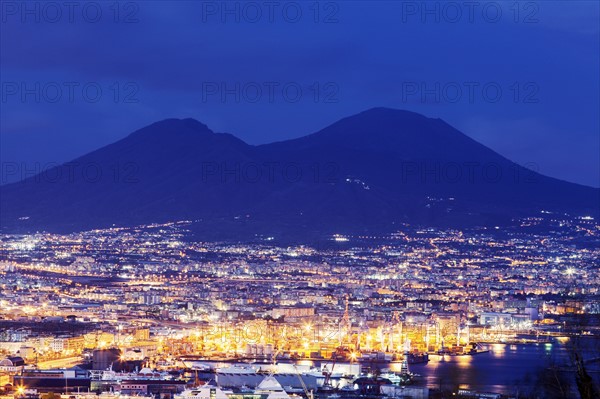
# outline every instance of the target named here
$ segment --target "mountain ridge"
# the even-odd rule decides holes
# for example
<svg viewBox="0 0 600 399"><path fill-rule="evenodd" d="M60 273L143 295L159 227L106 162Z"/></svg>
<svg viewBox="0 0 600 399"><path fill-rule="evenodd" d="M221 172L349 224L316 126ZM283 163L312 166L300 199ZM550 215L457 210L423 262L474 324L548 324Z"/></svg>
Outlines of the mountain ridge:
<svg viewBox="0 0 600 399"><path fill-rule="evenodd" d="M131 225L178 220L202 220L200 229L228 233L230 225L243 225L250 231L276 231L280 234L295 234L294 230L323 234L342 231L384 231L405 223L447 226L497 223L544 210L598 214L600 190L547 177L518 165L437 118L430 118L413 112L381 108L373 108L337 121L314 133L294 139L253 146L228 133L215 133L206 125L191 118L161 120L137 130L122 139L77 158L52 170L17 183L0 186L0 228L2 232L22 232L40 230L68 232L115 225ZM235 228L231 228L231 238L236 238Z"/></svg>

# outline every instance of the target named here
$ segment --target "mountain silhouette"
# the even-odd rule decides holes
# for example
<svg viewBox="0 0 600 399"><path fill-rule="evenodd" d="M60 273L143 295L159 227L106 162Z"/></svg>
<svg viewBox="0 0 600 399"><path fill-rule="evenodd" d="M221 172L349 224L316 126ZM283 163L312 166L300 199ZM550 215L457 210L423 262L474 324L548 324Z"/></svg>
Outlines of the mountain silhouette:
<svg viewBox="0 0 600 399"><path fill-rule="evenodd" d="M542 210L580 215L599 215L600 190L551 178L516 164L470 138L443 121L411 112L384 108L374 108L338 121L314 134L291 140L256 146L249 145L230 134L214 133L205 125L193 119L167 119L147 126L114 143L22 181L0 187L0 225L2 233L39 231L62 232L183 220L193 221L196 230L208 237L241 239L248 234L266 234L301 238L305 235L364 232L384 232L396 230L405 223L435 227L506 224L516 217L539 214Z"/></svg>

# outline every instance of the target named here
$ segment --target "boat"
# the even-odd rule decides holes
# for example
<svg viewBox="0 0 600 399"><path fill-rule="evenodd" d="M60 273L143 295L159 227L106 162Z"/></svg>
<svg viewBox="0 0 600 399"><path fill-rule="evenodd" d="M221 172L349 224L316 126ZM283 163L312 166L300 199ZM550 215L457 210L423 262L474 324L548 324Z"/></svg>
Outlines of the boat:
<svg viewBox="0 0 600 399"><path fill-rule="evenodd" d="M256 395L266 395L266 399L290 399L289 395L282 386L273 375L268 375L270 376L265 377L261 383L257 387L254 393Z"/></svg>
<svg viewBox="0 0 600 399"><path fill-rule="evenodd" d="M229 396L233 393L224 391L220 387L213 385L207 385L209 384L191 389L186 390L179 394L174 394L174 399L229 399Z"/></svg>
<svg viewBox="0 0 600 399"><path fill-rule="evenodd" d="M264 399L291 399L291 397L277 380L271 375L267 375L258 385L255 390L245 388L244 392L234 392L215 385L209 384L186 390L179 394L174 394L174 399L236 399L241 398Z"/></svg>
<svg viewBox="0 0 600 399"><path fill-rule="evenodd" d="M409 354L405 354L408 364L414 364L425 363L429 362L429 355L426 353L407 353Z"/></svg>
<svg viewBox="0 0 600 399"><path fill-rule="evenodd" d="M264 370L257 366L241 365L236 365L216 370L215 377L219 386L230 388L241 388L242 386L253 387L259 386L267 376L272 376L282 386L288 387L288 389L303 389L302 385L298 376L298 372L274 372L272 367ZM306 386L309 390L317 390L318 386L322 384L325 378L323 372L314 369L307 372L299 373Z"/></svg>
<svg viewBox="0 0 600 399"><path fill-rule="evenodd" d="M298 388L287 385L288 386L284 386L284 390L288 393L303 394L304 392L303 388Z"/></svg>
<svg viewBox="0 0 600 399"><path fill-rule="evenodd" d="M218 369L218 373L225 373L246 374L252 374L257 372L260 371L260 368L251 366L249 365L235 365L231 366Z"/></svg>

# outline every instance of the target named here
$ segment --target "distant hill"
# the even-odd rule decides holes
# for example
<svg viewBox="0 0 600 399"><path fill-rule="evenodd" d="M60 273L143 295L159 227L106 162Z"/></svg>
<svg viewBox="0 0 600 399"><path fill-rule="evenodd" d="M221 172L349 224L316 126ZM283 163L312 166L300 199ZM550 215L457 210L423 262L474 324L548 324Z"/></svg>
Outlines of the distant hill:
<svg viewBox="0 0 600 399"><path fill-rule="evenodd" d="M542 210L599 216L600 190L544 176L516 164L475 141L441 120L399 110L376 108L343 119L313 134L296 139L258 146L249 145L229 134L216 133L194 119L167 119L143 128L116 142L26 180L0 187L0 227L2 232L30 232L36 230L66 232L113 226L126 226L176 220L197 220L195 227L200 234L227 239L242 239L249 234L267 234L283 236L324 235L335 233L392 231L404 223L442 227L508 223L514 217L537 214Z"/></svg>

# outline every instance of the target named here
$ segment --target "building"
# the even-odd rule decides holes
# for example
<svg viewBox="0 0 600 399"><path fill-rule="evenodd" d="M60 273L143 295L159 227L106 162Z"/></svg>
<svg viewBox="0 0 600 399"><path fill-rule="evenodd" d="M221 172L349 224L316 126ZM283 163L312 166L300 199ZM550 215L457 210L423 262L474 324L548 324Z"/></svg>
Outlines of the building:
<svg viewBox="0 0 600 399"><path fill-rule="evenodd" d="M0 361L0 371L4 372L13 373L18 373L22 371L25 365L25 360L21 357L8 357Z"/></svg>
<svg viewBox="0 0 600 399"><path fill-rule="evenodd" d="M282 317L287 318L297 318L312 317L315 315L314 308L310 307L280 307L272 309L271 314L274 319L277 319Z"/></svg>
<svg viewBox="0 0 600 399"><path fill-rule="evenodd" d="M507 313L489 312L482 312L479 317L479 324L491 326L509 326L512 319L512 315Z"/></svg>

